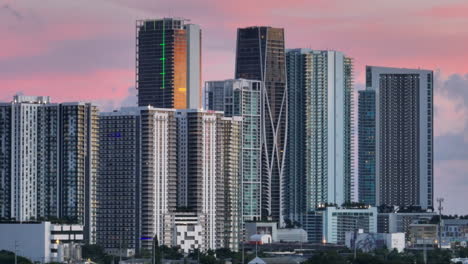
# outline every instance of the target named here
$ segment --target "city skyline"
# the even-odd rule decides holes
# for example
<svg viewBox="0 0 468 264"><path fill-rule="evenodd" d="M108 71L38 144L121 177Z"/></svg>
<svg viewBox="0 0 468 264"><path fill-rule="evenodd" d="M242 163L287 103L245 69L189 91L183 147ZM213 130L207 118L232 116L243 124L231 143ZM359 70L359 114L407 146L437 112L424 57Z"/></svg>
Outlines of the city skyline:
<svg viewBox="0 0 468 264"><path fill-rule="evenodd" d="M6 52L0 52L1 101L9 101L13 94L18 92L28 95L50 95L57 101L93 100L100 105L102 111L110 110L129 103L124 100L130 90L134 105L136 99L134 87L134 60L109 58L108 54L130 58L134 55L133 48L134 20L147 17L161 17L168 16L169 11L165 10L166 14L138 11L142 6L127 7L121 2L109 2L96 4L97 11L107 5L113 6L118 12L128 11L129 30L118 34L92 24L88 24L83 21L85 7L77 4L78 11L72 24L64 24L70 28L61 28L56 25L58 21L66 22L70 18L53 15L45 20L44 15L50 12L52 0L40 7L32 5L27 9L25 3L6 1L1 10L3 15L0 20L8 26L1 29L8 37L4 47ZM462 50L452 47L439 52L443 55L433 55L440 48L432 47L433 43L427 43L431 38L425 35L408 36L409 32L401 31L402 40L406 40L410 44L384 50L385 45L370 50L371 44L363 45L372 56L366 55L354 46L365 42L356 40L342 43L333 37L337 30L332 29L330 35L326 39L333 45L312 36L306 38L308 43L301 41L302 35L294 25L306 17L311 18L295 9L276 3L272 9L290 10L285 14L289 18L279 23L262 13L257 20L238 21L228 25L215 25L198 13L190 14L190 6L185 7L173 15L189 17L192 22L201 26L208 41L204 41L203 49L208 53L203 59L204 81L232 78L235 52L235 28L257 24L284 27L286 36L286 48L293 48L310 46L315 49L330 48L341 51L356 59L356 90L363 88L363 73L365 64L408 68L421 66L430 69L442 69L436 76L435 107L435 151L436 155L435 174L436 197L442 196L446 198L447 213L462 213L467 207L462 203L463 189L468 183L463 182L463 177L468 171L466 163L468 156L461 144L467 144L468 138L466 121L468 111L466 104L460 96L466 95L462 89L468 82L464 76L468 71L468 67L450 56L450 52ZM429 4L426 9L419 9L410 4L406 14L414 12L418 22L416 28L425 20L420 17L434 17L448 21L444 24L454 24L457 17L456 7L435 7ZM21 40L26 44L29 37L34 37L34 33L25 37L21 35L11 36L14 28L22 27L42 18L42 22L38 26L48 34L37 36L36 45L9 45ZM78 45L76 50L85 57L72 62L63 48ZM336 21L324 19L316 22L315 28L337 26ZM335 8L332 4L323 3L317 7L324 11L325 17ZM105 37L114 40L116 45L108 50L100 45L108 42ZM225 48L219 47L221 40L209 41L215 38L222 28L224 33L220 37L225 44ZM421 52L410 40L421 36ZM385 28L382 23L369 27L371 33ZM389 15L396 11L400 2L389 4ZM389 32L390 40L398 41L395 28ZM448 31L448 37L456 35L457 28ZM458 147L456 152L448 147L439 148L448 144ZM354 31L355 21L351 19L350 33ZM104 34L96 39L96 31L104 30ZM456 40L445 41L447 46L455 45ZM440 25L434 32L439 33L445 29ZM115 17L112 21L118 24L123 22ZM128 40L122 41L124 37L119 34L128 34ZM269 15L273 17L281 15L276 11ZM458 37L466 37L462 29ZM97 19L98 12L89 15ZM458 20L464 21L461 12ZM54 58L45 64L46 58ZM445 184L438 186L442 178ZM292 19L294 9L297 17ZM228 18L226 23L232 22L232 18ZM448 18L451 10L453 19ZM446 62L437 56L447 58ZM67 10L64 6L58 5L58 7ZM46 47L44 43L54 44ZM396 54L395 58L386 58ZM93 51L90 47L98 47ZM76 54L69 52L74 58ZM311 22L303 21L304 25ZM72 30L75 25L78 30Z"/></svg>

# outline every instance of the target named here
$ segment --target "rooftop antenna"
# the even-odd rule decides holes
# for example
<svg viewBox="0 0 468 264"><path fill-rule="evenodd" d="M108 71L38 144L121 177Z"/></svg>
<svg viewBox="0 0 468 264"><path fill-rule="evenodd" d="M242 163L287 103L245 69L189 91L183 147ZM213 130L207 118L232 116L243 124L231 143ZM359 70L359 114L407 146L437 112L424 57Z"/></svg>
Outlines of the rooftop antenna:
<svg viewBox="0 0 468 264"><path fill-rule="evenodd" d="M443 201L444 203L444 198L437 198L436 200L438 204L439 204L437 210L438 208L439 214L439 222L438 239L438 244L441 245L441 238L442 216L442 210L444 209L442 205ZM440 246L439 247L440 249Z"/></svg>

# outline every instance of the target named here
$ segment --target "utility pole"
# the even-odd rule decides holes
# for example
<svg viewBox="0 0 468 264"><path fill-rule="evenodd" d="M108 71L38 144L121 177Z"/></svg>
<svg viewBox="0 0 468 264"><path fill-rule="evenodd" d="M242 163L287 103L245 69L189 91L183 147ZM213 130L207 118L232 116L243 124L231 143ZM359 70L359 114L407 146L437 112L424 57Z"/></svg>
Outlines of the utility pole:
<svg viewBox="0 0 468 264"><path fill-rule="evenodd" d="M423 252L423 258L424 264L427 264L427 254L426 243L426 239L423 239L423 243L424 247Z"/></svg>
<svg viewBox="0 0 468 264"><path fill-rule="evenodd" d="M14 245L14 250L15 258L14 261L15 259L15 264L17 264L17 247L19 246L17 240L15 240Z"/></svg>
<svg viewBox="0 0 468 264"><path fill-rule="evenodd" d="M355 222L354 239L354 260L356 260L357 256L357 242L358 226L358 220L356 217Z"/></svg>
<svg viewBox="0 0 468 264"><path fill-rule="evenodd" d="M242 245L242 264L245 264L244 249L244 244L245 244L243 240Z"/></svg>
<svg viewBox="0 0 468 264"><path fill-rule="evenodd" d="M442 242L441 239L442 219L442 212L443 208L442 203L444 202L444 198L438 198L436 199L439 205L438 204L439 217L438 234L438 243L437 245L440 249L441 247Z"/></svg>

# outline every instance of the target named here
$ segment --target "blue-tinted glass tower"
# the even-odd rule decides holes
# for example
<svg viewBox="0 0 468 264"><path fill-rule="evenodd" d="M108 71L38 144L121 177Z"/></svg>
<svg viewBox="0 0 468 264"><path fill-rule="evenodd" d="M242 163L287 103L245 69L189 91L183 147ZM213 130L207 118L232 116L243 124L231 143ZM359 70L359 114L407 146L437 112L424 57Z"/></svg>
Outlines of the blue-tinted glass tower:
<svg viewBox="0 0 468 264"><path fill-rule="evenodd" d="M358 132L359 142L359 150L358 154L359 160L358 167L359 177L358 181L359 185L358 189L359 193L359 202L375 206L376 202L376 160L375 153L376 149L375 110L375 91L371 90L359 91L359 97L358 101L359 109L359 117L358 122L359 128Z"/></svg>

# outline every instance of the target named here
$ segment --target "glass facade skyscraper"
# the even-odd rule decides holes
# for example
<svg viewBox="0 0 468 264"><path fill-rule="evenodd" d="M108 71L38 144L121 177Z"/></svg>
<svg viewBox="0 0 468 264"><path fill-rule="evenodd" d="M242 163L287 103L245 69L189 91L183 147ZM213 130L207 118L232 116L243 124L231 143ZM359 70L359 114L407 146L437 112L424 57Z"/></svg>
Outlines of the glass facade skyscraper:
<svg viewBox="0 0 468 264"><path fill-rule="evenodd" d="M358 157L359 161L358 166L358 174L359 172L358 184L359 202L374 206L376 205L376 160L375 155L376 147L375 122L376 118L375 99L375 91L368 90L359 91L358 108L358 125L359 129L358 133L359 143L359 150Z"/></svg>
<svg viewBox="0 0 468 264"><path fill-rule="evenodd" d="M314 210L321 204L328 203L341 205L346 202L352 201L353 175L352 167L353 159L352 151L353 147L352 140L352 112L353 68L352 59L337 51L319 51L307 49L295 49L287 51L286 59L287 63L288 91L289 108L288 115L288 144L286 163L286 174L285 179L287 218L292 221L301 222L302 217Z"/></svg>
<svg viewBox="0 0 468 264"><path fill-rule="evenodd" d="M261 218L282 222L284 211L284 167L287 131L287 114L288 110L284 38L284 30L280 28L264 27L239 28L237 34L237 42L236 59L235 78L258 80L262 81L262 123L261 127L262 139L262 175L261 180L262 184L261 191Z"/></svg>
<svg viewBox="0 0 468 264"><path fill-rule="evenodd" d="M136 86L138 90L138 106L151 106L159 108L172 108L181 109L192 108L196 109L201 108L201 33L199 25L187 24L187 20L178 18L164 18L153 20L141 20L137 21L136 52Z"/></svg>
<svg viewBox="0 0 468 264"><path fill-rule="evenodd" d="M223 111L226 117L237 116L242 118L242 133L240 173L241 197L241 212L244 221L260 220L261 214L261 156L261 81L240 79L231 79L233 80L215 81L206 82L204 97L204 107L208 110Z"/></svg>

